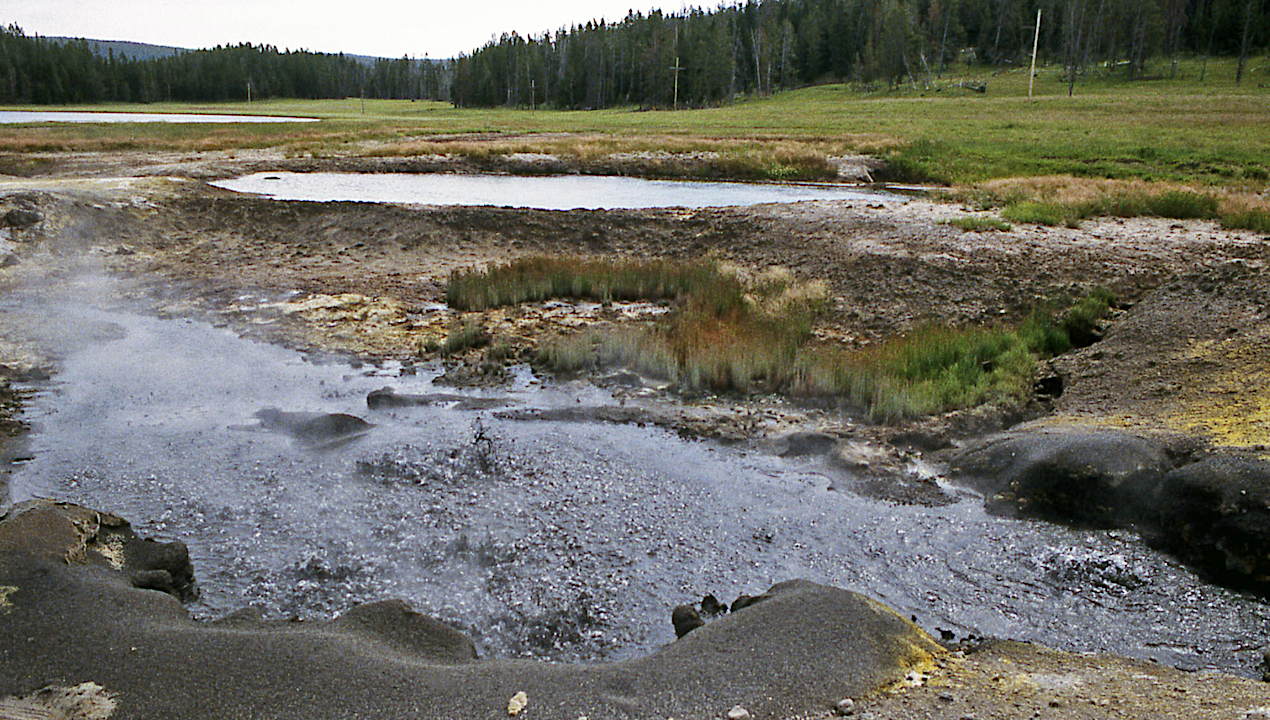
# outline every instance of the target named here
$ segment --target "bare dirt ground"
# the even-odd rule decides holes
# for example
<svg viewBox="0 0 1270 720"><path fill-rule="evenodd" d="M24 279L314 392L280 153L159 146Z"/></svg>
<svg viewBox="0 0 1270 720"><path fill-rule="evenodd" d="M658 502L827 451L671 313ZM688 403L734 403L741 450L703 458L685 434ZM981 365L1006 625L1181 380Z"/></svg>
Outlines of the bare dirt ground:
<svg viewBox="0 0 1270 720"><path fill-rule="evenodd" d="M885 693L859 702L854 717L889 720L1001 720L1017 718L1043 718L1057 720L1092 720L1110 718L1141 720L1152 718L1239 719L1268 717L1266 684L1214 673L1187 673L1171 668L1104 655L1063 653L1027 643L997 642L967 654L956 653L944 659L940 667L923 685L895 693Z"/></svg>
<svg viewBox="0 0 1270 720"><path fill-rule="evenodd" d="M1266 451L1270 444L1270 240L1254 233L1224 231L1210 222L1143 218L1092 220L1077 229L1018 226L1009 231L965 232L945 221L977 212L954 205L901 196L870 203L819 203L734 209L553 212L509 209L285 203L239 196L204 185L203 179L268 169L324 169L264 151L232 155L127 155L59 157L34 178L0 179L0 212L31 206L46 218L40 226L7 229L0 255L12 258L0 271L0 289L49 260L38 249L43 241L76 242L106 270L135 280L158 312L203 316L256 336L299 348L424 362L460 318L443 305L445 281L452 271L537 254L713 258L757 271L777 266L829 284L834 306L815 330L822 338L860 346L930 323L990 323L1017 320L1043 301L1108 286L1126 306L1106 324L1103 341L1055 360L1052 369L1065 380L1062 397L1010 412L991 409L958 413L917 422L916 431L945 435L984 433L1012 423L1113 425L1148 432L1188 432L1212 442ZM949 660L923 686L892 695L858 699L854 715L879 718L1029 718L1270 717L1270 691L1261 683L1005 643ZM813 427L841 438L856 436L880 443L916 428L879 428L826 408L807 407L778 398L715 398L686 404L662 397L655 402L677 408L665 422L699 434L739 441ZM555 304L486 313L479 321L514 349L511 359L528 356L544 336L599 322L624 322L612 308ZM17 344L0 347L0 369L18 378L43 371ZM374 169L375 160L360 160L359 169ZM6 397L6 423L15 414Z"/></svg>
<svg viewBox="0 0 1270 720"><path fill-rule="evenodd" d="M966 232L946 221L979 213L954 205L905 196L864 203L830 202L703 210L574 211L388 206L348 203L283 203L234 195L202 184L201 179L265 169L403 169L409 159L289 159L273 151L195 154L164 153L57 156L39 177L5 182L0 187L54 188L79 209L80 221L112 227L94 249L112 271L150 279L172 311L198 309L275 342L373 357L424 358L462 319L440 305L449 273L533 254L558 254L719 259L757 272L774 266L791 269L799 279L828 281L834 306L815 330L824 339L859 346L929 323L990 323L1015 321L1041 303L1107 286L1130 308L1109 323L1104 342L1056 360L1054 370L1064 378L1064 395L1052 406L1029 412L1056 421L1199 433L1222 443L1254 447L1270 444L1270 411L1267 407L1265 269L1270 245L1260 234L1222 230L1212 222L1109 218L1087 221L1078 229L1018 225L1010 231ZM622 322L621 313L608 308L556 304L487 312L478 321L513 348L511 360L528 356L543 337L599 322Z"/></svg>

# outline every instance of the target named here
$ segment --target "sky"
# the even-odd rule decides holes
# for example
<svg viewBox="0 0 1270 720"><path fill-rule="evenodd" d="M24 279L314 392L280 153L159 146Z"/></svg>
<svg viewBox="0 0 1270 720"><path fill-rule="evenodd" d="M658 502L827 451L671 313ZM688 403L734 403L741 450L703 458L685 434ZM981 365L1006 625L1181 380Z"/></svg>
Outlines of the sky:
<svg viewBox="0 0 1270 720"><path fill-rule="evenodd" d="M203 48L247 42L272 45L284 49L394 57L420 57L445 58L473 50L506 31L533 35L598 18L619 21L632 9L646 13L655 7L671 13L699 3L674 0L415 0L6 0L0 6L0 25L18 24L27 35L84 37L106 40L123 40L190 48Z"/></svg>

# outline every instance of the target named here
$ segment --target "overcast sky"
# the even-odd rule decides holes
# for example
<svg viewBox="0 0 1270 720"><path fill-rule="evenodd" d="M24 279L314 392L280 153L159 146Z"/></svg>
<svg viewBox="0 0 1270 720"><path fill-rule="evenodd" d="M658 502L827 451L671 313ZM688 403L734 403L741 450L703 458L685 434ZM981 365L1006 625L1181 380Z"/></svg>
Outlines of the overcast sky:
<svg viewBox="0 0 1270 720"><path fill-rule="evenodd" d="M503 32L534 34L593 19L621 20L630 9L646 12L657 7L669 13L694 4L683 0L362 0L6 0L0 6L0 25L18 24L29 35L84 37L196 48L245 42L274 45L281 48L395 57L402 56L444 58L473 50Z"/></svg>

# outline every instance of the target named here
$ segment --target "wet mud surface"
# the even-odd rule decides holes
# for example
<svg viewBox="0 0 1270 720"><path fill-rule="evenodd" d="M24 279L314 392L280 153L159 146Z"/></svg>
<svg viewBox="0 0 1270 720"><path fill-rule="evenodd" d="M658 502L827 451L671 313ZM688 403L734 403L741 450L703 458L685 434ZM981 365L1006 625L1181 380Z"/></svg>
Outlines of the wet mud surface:
<svg viewBox="0 0 1270 720"><path fill-rule="evenodd" d="M632 402L584 382L551 383L523 368L507 388L457 391L436 386L441 367L391 363L352 365L254 341L202 321L158 318L130 310L125 299L95 307L81 303L86 289L110 299L109 280L9 296L10 308L75 341L60 348L57 374L30 400L31 456L12 477L12 500L47 496L105 508L135 520L140 533L187 542L203 594L189 609L209 621L251 604L269 618L330 618L364 602L398 597L472 635L483 657L531 657L567 661L634 658L673 640L668 608L712 594L729 599L795 576L868 592L933 632L1026 639L1075 650L1116 652L1189 668L1214 667L1253 675L1261 655L1246 643L1270 628L1270 611L1259 601L1208 585L1167 557L1144 548L1130 533L1078 530L987 515L978 497L950 486L931 488L946 500L934 506L871 499L851 490L863 479L813 452L811 441L718 443L684 438L672 428L631 420ZM384 396L426 399L422 404L384 404Z"/></svg>

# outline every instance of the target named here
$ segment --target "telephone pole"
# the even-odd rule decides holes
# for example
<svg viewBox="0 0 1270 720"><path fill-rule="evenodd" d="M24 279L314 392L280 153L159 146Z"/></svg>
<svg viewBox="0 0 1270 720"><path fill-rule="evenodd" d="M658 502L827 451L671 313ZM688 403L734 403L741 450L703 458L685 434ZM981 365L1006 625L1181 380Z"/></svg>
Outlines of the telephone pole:
<svg viewBox="0 0 1270 720"><path fill-rule="evenodd" d="M678 110L678 86L679 72L683 69L680 64L678 56L676 56L675 65L671 68L674 72L674 89L673 93L674 101L674 109Z"/></svg>
<svg viewBox="0 0 1270 720"><path fill-rule="evenodd" d="M1033 88L1038 47L1041 18L1041 9L1038 7L1031 64L1029 79L1029 91L1028 95L1029 105L1032 103L1033 93Z"/></svg>

